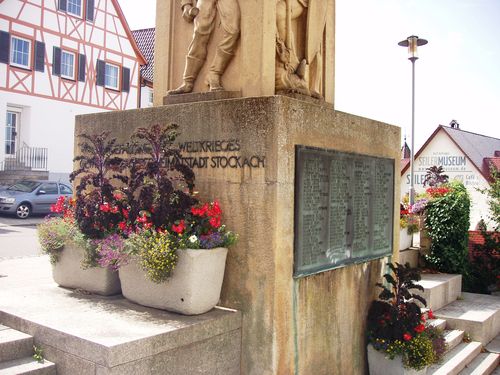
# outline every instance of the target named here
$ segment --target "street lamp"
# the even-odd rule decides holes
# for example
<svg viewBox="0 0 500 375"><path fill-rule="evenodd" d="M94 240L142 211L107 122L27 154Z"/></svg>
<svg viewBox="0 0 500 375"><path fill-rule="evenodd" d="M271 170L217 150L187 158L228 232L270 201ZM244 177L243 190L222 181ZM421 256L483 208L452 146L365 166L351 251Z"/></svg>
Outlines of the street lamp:
<svg viewBox="0 0 500 375"><path fill-rule="evenodd" d="M415 117L415 62L418 58L417 49L418 46L422 46L428 43L428 40L417 38L419 37L413 35L402 41L397 44L403 47L408 47L408 58L412 64L412 114L411 137L410 164L410 184L409 197L410 205L414 204L415 189L414 188L414 139Z"/></svg>

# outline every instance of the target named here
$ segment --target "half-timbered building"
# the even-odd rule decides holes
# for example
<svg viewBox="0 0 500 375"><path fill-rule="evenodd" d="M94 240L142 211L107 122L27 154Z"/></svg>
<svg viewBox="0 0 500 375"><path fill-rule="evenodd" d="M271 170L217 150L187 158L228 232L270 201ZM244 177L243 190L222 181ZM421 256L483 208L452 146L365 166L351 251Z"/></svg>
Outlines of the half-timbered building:
<svg viewBox="0 0 500 375"><path fill-rule="evenodd" d="M137 108L140 98L140 66L145 63L128 26L117 0L0 0L0 170L13 165L37 169L47 169L53 178L66 177L71 170L74 145L74 115L104 111Z"/></svg>

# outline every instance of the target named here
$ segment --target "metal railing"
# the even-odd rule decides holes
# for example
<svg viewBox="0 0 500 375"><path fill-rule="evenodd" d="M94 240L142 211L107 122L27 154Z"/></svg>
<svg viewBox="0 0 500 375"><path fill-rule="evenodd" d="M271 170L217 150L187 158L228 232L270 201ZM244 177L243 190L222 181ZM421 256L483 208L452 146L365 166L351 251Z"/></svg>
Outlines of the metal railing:
<svg viewBox="0 0 500 375"><path fill-rule="evenodd" d="M0 170L4 171L13 170L32 170L47 171L48 153L48 149L46 148L23 146L16 151L15 155L10 156L6 155L3 161L0 162Z"/></svg>

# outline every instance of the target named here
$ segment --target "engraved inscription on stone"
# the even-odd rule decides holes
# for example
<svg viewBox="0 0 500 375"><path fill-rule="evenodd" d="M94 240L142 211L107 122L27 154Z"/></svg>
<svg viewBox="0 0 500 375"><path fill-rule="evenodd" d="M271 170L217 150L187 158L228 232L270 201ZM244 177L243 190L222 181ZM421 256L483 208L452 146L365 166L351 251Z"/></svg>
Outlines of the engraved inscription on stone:
<svg viewBox="0 0 500 375"><path fill-rule="evenodd" d="M296 174L295 261L295 275L312 273L360 260L368 259L392 253L392 243L394 192L394 160L388 159L297 146Z"/></svg>

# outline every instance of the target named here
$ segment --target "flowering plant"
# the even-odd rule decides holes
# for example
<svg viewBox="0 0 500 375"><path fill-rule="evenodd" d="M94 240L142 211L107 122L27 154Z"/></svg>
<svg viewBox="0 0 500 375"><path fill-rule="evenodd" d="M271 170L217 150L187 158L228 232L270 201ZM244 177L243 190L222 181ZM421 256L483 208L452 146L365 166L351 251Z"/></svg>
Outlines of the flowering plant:
<svg viewBox="0 0 500 375"><path fill-rule="evenodd" d="M210 249L218 247L228 247L235 243L237 239L237 235L233 232L227 230L225 225L221 223L222 211L218 201L196 205L191 207L184 219L178 221L172 225L171 230L174 235L174 240L177 244L179 248L204 249Z"/></svg>
<svg viewBox="0 0 500 375"><path fill-rule="evenodd" d="M376 350L384 352L388 358L394 359L396 355L401 355L404 366L418 370L438 361L443 353L444 339L442 333L426 324L426 318L416 300L426 306L426 300L412 290L418 290L423 291L423 287L417 284L420 279L420 275L416 269L412 269L409 265L402 265L397 263L388 265L392 273L384 274L384 278L389 287L377 282L382 291L379 296L379 300L373 302L368 313L368 340ZM430 309L427 318L432 320L433 314Z"/></svg>

